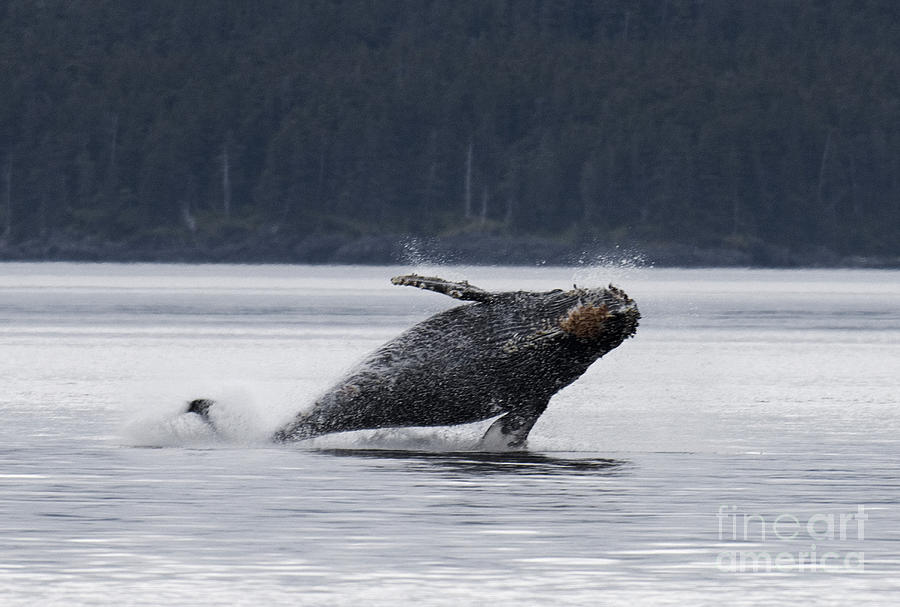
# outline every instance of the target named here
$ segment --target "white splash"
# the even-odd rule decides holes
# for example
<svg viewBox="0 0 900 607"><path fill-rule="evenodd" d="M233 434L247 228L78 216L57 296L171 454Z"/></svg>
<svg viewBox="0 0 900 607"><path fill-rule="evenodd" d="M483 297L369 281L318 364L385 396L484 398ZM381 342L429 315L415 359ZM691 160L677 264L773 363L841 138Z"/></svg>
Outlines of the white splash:
<svg viewBox="0 0 900 607"><path fill-rule="evenodd" d="M282 407L261 406L246 387L225 386L215 390L202 391L192 390L190 394L201 394L216 401L209 413L210 424L194 413L186 413L187 404L193 397L176 396L172 394L145 399L139 406L135 403L131 405L134 410L127 414L120 431L120 439L129 446L156 447L182 447L205 448L236 445L249 446L263 444L268 441L280 421L275 415Z"/></svg>
<svg viewBox="0 0 900 607"><path fill-rule="evenodd" d="M299 447L306 449L348 449L441 452L479 451L485 450L480 439L493 419L467 424L427 428L419 427L397 428L388 428L376 430L364 430L324 435L298 443Z"/></svg>
<svg viewBox="0 0 900 607"><path fill-rule="evenodd" d="M613 253L607 253L593 254L583 253L577 261L572 275L573 281L576 285L590 287L604 286L608 284L618 284L632 277L640 271L653 267L642 252L628 248L623 248L617 245Z"/></svg>

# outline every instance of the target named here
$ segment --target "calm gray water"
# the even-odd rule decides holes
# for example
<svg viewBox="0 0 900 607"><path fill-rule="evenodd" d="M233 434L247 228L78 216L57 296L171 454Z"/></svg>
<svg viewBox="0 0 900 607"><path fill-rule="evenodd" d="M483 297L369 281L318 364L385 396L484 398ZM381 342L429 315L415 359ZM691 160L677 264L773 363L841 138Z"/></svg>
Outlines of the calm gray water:
<svg viewBox="0 0 900 607"><path fill-rule="evenodd" d="M378 344L453 302L439 295L390 286L390 276L422 268L353 267L0 264L0 604L5 605L279 605L440 605L753 604L783 602L886 604L900 589L900 271L643 270L619 268L424 268L494 290L616 283L637 300L644 316L637 335L594 365L583 378L556 396L532 433L528 454L470 452L486 425L353 433L286 447L266 444L265 436ZM228 408L220 438L179 409L195 396L214 396Z"/></svg>

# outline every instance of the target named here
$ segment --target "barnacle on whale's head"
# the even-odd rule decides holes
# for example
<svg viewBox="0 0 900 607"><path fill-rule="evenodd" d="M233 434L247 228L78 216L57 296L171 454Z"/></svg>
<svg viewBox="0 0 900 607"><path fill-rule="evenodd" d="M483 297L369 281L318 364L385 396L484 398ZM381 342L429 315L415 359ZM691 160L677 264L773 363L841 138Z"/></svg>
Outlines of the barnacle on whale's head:
<svg viewBox="0 0 900 607"><path fill-rule="evenodd" d="M640 314L634 301L621 290L611 285L606 289L578 289L571 293L578 296L578 303L567 311L559 320L559 327L568 334L582 341L605 340L618 338L617 343L626 338L634 335L640 318Z"/></svg>
<svg viewBox="0 0 900 607"><path fill-rule="evenodd" d="M606 304L597 305L583 304L570 309L566 316L561 319L560 326L564 331L580 339L595 339L601 336L605 330L605 325L611 314Z"/></svg>

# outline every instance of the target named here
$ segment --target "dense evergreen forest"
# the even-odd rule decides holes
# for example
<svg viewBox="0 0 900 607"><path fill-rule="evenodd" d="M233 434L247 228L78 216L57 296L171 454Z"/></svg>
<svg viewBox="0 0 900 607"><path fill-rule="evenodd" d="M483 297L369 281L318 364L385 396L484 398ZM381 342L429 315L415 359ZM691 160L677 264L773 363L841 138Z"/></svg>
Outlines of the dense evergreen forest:
<svg viewBox="0 0 900 607"><path fill-rule="evenodd" d="M437 239L559 243L575 249L589 243L741 251L750 263L788 263L796 251L900 260L900 2L799 0L338 0L193 2L180 0L6 0L0 4L0 252L6 257L138 257L171 250L188 259L218 249L237 259L328 260L334 247L408 235Z"/></svg>

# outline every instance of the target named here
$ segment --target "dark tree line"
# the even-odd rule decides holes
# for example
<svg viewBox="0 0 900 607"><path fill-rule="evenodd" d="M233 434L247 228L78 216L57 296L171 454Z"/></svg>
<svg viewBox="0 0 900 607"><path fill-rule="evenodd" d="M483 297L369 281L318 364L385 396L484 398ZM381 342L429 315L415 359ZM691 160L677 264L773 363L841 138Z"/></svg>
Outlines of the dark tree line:
<svg viewBox="0 0 900 607"><path fill-rule="evenodd" d="M757 241L786 246L819 245L844 253L897 254L900 240L900 3L892 1L740 0L344 0L186 2L165 0L8 0L0 5L0 239L6 243L55 238L136 241L151 239L188 242L241 237L299 239L311 234L442 234L472 231L587 239L744 246Z"/></svg>

